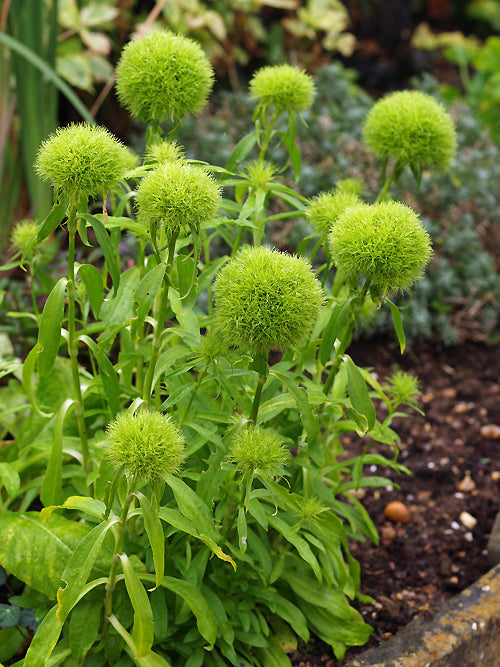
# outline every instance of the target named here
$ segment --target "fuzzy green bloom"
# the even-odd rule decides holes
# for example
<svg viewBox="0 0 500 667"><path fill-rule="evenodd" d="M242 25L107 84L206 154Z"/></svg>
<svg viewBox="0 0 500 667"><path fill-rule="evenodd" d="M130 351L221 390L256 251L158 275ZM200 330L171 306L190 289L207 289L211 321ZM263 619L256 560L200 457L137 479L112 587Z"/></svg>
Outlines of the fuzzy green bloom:
<svg viewBox="0 0 500 667"><path fill-rule="evenodd" d="M168 236L179 233L183 229L188 230L190 225L197 227L202 223L213 219L221 202L220 188L213 177L201 168L178 161L163 163L144 177L137 191L138 218L149 230L154 226L158 229L164 229Z"/></svg>
<svg viewBox="0 0 500 667"><path fill-rule="evenodd" d="M227 351L227 344L221 332L217 329L213 329L208 331L205 335L201 337L201 346L199 358L203 360L206 365L210 364L216 361L223 353Z"/></svg>
<svg viewBox="0 0 500 667"><path fill-rule="evenodd" d="M276 166L269 162L261 162L256 160L250 162L247 166L243 174L247 180L250 187L257 189L263 189L271 183L278 170Z"/></svg>
<svg viewBox="0 0 500 667"><path fill-rule="evenodd" d="M414 211L400 202L384 202L372 205L361 204L348 208L341 214L328 237L331 254L338 268L348 276L364 276L382 293L410 286L412 282L419 278L432 253L430 238Z"/></svg>
<svg viewBox="0 0 500 667"><path fill-rule="evenodd" d="M177 122L188 113L197 113L204 107L213 85L213 71L209 61L198 43L186 37L165 31L156 31L139 39L129 42L123 50L117 69L117 91L119 100L134 118L150 123L155 121L161 122L169 118Z"/></svg>
<svg viewBox="0 0 500 667"><path fill-rule="evenodd" d="M81 123L57 129L40 147L36 163L36 168L41 177L52 184L57 189L61 189L73 199L77 199L82 196L98 197L114 189L117 185L135 165L135 159L131 152L105 128Z"/></svg>
<svg viewBox="0 0 500 667"><path fill-rule="evenodd" d="M417 399L421 392L419 390L419 382L418 378L408 373L401 370L395 370L388 379L388 385L387 389L393 400L396 405L407 405L411 407L417 407Z"/></svg>
<svg viewBox="0 0 500 667"><path fill-rule="evenodd" d="M146 162L162 163L183 160L185 156L183 148L174 141L163 140L156 144L148 146L146 152Z"/></svg>
<svg viewBox="0 0 500 667"><path fill-rule="evenodd" d="M31 244L38 233L39 225L36 221L30 220L22 220L17 223L12 231L10 239L11 243L11 247L14 252L22 253L32 244L32 250L39 244L35 243Z"/></svg>
<svg viewBox="0 0 500 667"><path fill-rule="evenodd" d="M178 428L169 417L158 412L142 411L136 414L126 413L120 415L108 426L106 435L108 454L110 459L117 468L123 467L126 474L135 480L151 484L163 478L166 473L177 473L184 459L185 441Z"/></svg>
<svg viewBox="0 0 500 667"><path fill-rule="evenodd" d="M333 192L324 192L319 194L310 201L306 211L306 215L317 233L325 240L339 216L344 212L346 208L362 203L357 193L350 192L349 190L338 190Z"/></svg>
<svg viewBox="0 0 500 667"><path fill-rule="evenodd" d="M312 77L298 68L286 64L282 65L263 67L256 72L250 82L250 94L257 102L266 105L274 104L278 111L294 111L298 112L306 110L312 105L315 90L315 86Z"/></svg>
<svg viewBox="0 0 500 667"><path fill-rule="evenodd" d="M401 167L408 165L415 171L420 171L425 168L437 168L444 171L448 170L456 151L456 135L453 121L443 105L427 94L417 91L400 91L392 94L378 101L368 114L363 130L365 144L382 160L394 158Z"/></svg>
<svg viewBox="0 0 500 667"><path fill-rule="evenodd" d="M261 473L269 475L277 475L282 474L284 465L289 457L289 453L282 439L276 432L258 427L249 426L240 432L235 438L230 447L228 459L235 464L240 471L246 476Z"/></svg>
<svg viewBox="0 0 500 667"><path fill-rule="evenodd" d="M319 281L314 277L309 263L301 258L275 251L265 247L244 247L219 273L216 279L214 289L217 322L229 345L246 349L254 353L267 354L271 348L285 349L298 347L306 340L318 317L324 298Z"/></svg>

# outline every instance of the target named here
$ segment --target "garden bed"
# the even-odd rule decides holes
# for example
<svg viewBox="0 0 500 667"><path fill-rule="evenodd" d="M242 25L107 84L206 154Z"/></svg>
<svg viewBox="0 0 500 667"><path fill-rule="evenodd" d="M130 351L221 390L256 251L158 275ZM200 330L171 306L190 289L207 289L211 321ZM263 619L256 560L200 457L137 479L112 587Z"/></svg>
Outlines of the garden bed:
<svg viewBox="0 0 500 667"><path fill-rule="evenodd" d="M431 617L436 607L467 588L488 571L487 542L498 507L499 476L500 374L500 349L471 343L456 347L440 349L428 344L415 347L400 357L397 351L389 349L386 341L356 343L350 352L358 365L370 365L376 359L374 371L383 378L396 362L401 368L418 374L422 394L420 404L425 416L416 415L410 420L401 419L395 426L402 439L400 461L412 471L412 475L398 478L389 470L382 473L401 485L401 490L366 490L363 501L381 533L380 546L353 544L351 549L361 565L361 593L374 597L375 603L359 607L374 631L368 647L349 650L344 661L336 661L327 647L317 644L292 655L293 664L302 667L345 665L362 651L384 642L416 616ZM411 517L409 523L392 523L384 517L385 506L392 500L402 501L409 509ZM349 456L358 454L362 444L359 438L345 436L344 445ZM467 527L461 520L469 521L464 512L477 521L474 527Z"/></svg>

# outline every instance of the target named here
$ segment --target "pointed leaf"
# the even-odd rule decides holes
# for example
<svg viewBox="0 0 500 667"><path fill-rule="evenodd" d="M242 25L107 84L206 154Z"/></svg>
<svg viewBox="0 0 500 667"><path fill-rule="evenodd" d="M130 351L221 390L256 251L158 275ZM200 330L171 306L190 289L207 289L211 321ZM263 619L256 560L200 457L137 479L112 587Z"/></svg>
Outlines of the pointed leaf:
<svg viewBox="0 0 500 667"><path fill-rule="evenodd" d="M79 217L83 218L86 222L92 226L96 235L97 240L106 260L107 267L112 278L115 296L116 295L120 281L120 268L117 259L115 249L108 233L102 222L95 216L84 213L78 213Z"/></svg>
<svg viewBox="0 0 500 667"><path fill-rule="evenodd" d="M104 298L104 294L103 279L98 269L94 266L90 264L82 265L78 268L78 274L80 275L85 286L86 292L89 299L93 314L95 319L98 319L100 311Z"/></svg>
<svg viewBox="0 0 500 667"><path fill-rule="evenodd" d="M152 308L154 301L163 281L166 268L164 264L159 264L145 274L134 292L133 299L136 303L136 318L134 322L135 325L144 323L146 317Z"/></svg>
<svg viewBox="0 0 500 667"><path fill-rule="evenodd" d="M376 418L375 408L369 394L367 385L360 371L349 356L345 355L344 360L347 368L349 397L354 410L360 414L365 416L367 420L368 431L374 426Z"/></svg>
<svg viewBox="0 0 500 667"><path fill-rule="evenodd" d="M340 305L336 304L333 309L329 320L323 334L320 346L320 360L322 365L325 366L329 359L336 340L345 321L346 315L348 314L350 305L354 297L350 297Z"/></svg>
<svg viewBox="0 0 500 667"><path fill-rule="evenodd" d="M134 570L127 555L121 553L120 558L124 574L126 587L134 612L134 622L132 636L136 649L136 658L140 658L145 656L150 652L154 639L154 630L153 615L146 591L137 574Z"/></svg>
<svg viewBox="0 0 500 667"><path fill-rule="evenodd" d="M156 502L150 503L149 499L141 493L137 492L136 495L140 503L146 531L152 550L156 576L156 580L155 589L159 586L164 574L165 556L165 545L163 529L158 512L158 507Z"/></svg>
<svg viewBox="0 0 500 667"><path fill-rule="evenodd" d="M63 502L62 475L63 426L65 418L69 408L74 404L73 399L66 399L59 410L55 425L52 448L50 453L49 460L42 484L40 495L40 499L45 506L54 505Z"/></svg>
<svg viewBox="0 0 500 667"><path fill-rule="evenodd" d="M62 197L58 203L54 205L50 212L42 224L38 231L37 240L40 243L46 239L59 225L63 220L65 218L68 201L66 197Z"/></svg>
<svg viewBox="0 0 500 667"><path fill-rule="evenodd" d="M0 480L5 488L7 493L10 498L14 498L18 494L20 487L20 477L18 472L13 468L12 464L5 462L0 462Z"/></svg>
<svg viewBox="0 0 500 667"><path fill-rule="evenodd" d="M69 623L69 641L72 655L74 659L83 664L89 650L98 638L101 622L103 603L98 600L83 600L72 610Z"/></svg>
<svg viewBox="0 0 500 667"><path fill-rule="evenodd" d="M275 376L281 382L285 385L290 393L293 397L302 419L307 435L308 443L312 442L316 437L319 431L319 423L313 412L312 408L308 400L307 392L300 386L296 380L281 372L271 369L270 374Z"/></svg>
<svg viewBox="0 0 500 667"><path fill-rule="evenodd" d="M23 663L24 667L45 667L50 656L59 639L63 625L63 621L59 620L56 615L58 605L54 605L43 619L34 636L26 655Z"/></svg>
<svg viewBox="0 0 500 667"><path fill-rule="evenodd" d="M395 330L397 336L399 341L401 354L403 354L405 349L406 343L405 335L401 315L399 309L394 303L387 299L387 303L389 304L391 310L393 322Z"/></svg>
<svg viewBox="0 0 500 667"><path fill-rule="evenodd" d="M40 376L45 378L52 371L59 349L61 338L61 331L66 293L67 279L61 278L56 284L50 293L44 306L40 321L38 337L38 343L41 348L38 354L37 365Z"/></svg>

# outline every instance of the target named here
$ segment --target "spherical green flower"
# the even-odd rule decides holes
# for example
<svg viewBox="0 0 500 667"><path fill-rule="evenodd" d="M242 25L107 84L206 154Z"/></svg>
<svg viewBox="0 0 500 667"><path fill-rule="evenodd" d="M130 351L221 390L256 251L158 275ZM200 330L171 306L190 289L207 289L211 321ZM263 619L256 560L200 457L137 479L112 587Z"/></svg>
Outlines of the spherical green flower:
<svg viewBox="0 0 500 667"><path fill-rule="evenodd" d="M10 236L12 250L17 253L22 253L31 245L32 249L36 248L39 244L34 240L38 232L39 225L36 221L30 220L22 220L17 222Z"/></svg>
<svg viewBox="0 0 500 667"><path fill-rule="evenodd" d="M174 141L163 140L156 144L153 144L147 147L146 152L146 159L148 162L152 162L160 164L162 163L183 160L185 156L183 148Z"/></svg>
<svg viewBox="0 0 500 667"><path fill-rule="evenodd" d="M213 177L201 168L178 161L161 164L155 169L147 174L142 181L137 191L138 219L148 228L164 229L168 236L179 233L183 229L189 229L189 224L199 227L201 223L213 219L221 202L220 188Z"/></svg>
<svg viewBox="0 0 500 667"><path fill-rule="evenodd" d="M217 322L229 345L247 349L254 353L267 354L271 348L296 348L306 340L318 317L323 301L323 293L319 282L314 276L308 263L304 259L261 247L255 248L245 247L238 255L222 268L216 279L214 289Z"/></svg>
<svg viewBox="0 0 500 667"><path fill-rule="evenodd" d="M349 191L338 190L333 192L324 192L319 194L310 201L306 211L306 215L317 233L325 240L331 230L333 225L346 208L362 203L362 202L357 194Z"/></svg>
<svg viewBox="0 0 500 667"><path fill-rule="evenodd" d="M431 244L429 235L412 209L399 202L385 202L372 205L361 204L350 207L341 214L329 235L329 242L331 254L338 268L348 276L363 276L382 293L407 287L420 276L431 255Z"/></svg>
<svg viewBox="0 0 500 667"><path fill-rule="evenodd" d="M163 31L156 31L127 44L122 53L117 69L117 92L120 101L133 117L149 123L156 121L160 123L169 117L178 122L186 114L199 112L205 105L213 84L213 70L205 54L198 43L186 37Z"/></svg>
<svg viewBox="0 0 500 667"><path fill-rule="evenodd" d="M98 126L82 123L60 128L43 143L39 150L36 165L36 169L43 179L48 181L57 189L61 189L73 199L77 199L82 196L98 197L115 188L118 184L134 166L135 160L131 152L106 129Z"/></svg>
<svg viewBox="0 0 500 667"><path fill-rule="evenodd" d="M284 64L286 65L269 66L259 69L254 75L250 83L250 95L258 102L265 105L273 104L278 111L286 111L290 110L300 112L308 109L312 105L315 89L313 78L299 68Z"/></svg>
<svg viewBox="0 0 500 667"><path fill-rule="evenodd" d="M400 91L392 94L378 101L368 114L364 127L364 142L382 160L394 158L401 167L408 165L415 171L420 171L425 168L436 168L447 171L456 151L456 136L453 121L443 105L427 94L417 91Z"/></svg>
<svg viewBox="0 0 500 667"><path fill-rule="evenodd" d="M284 465L289 457L288 451L282 439L276 432L258 427L249 426L237 434L231 445L228 458L231 462L235 463L237 467L245 476L260 473L268 475L277 475L282 474Z"/></svg>
<svg viewBox="0 0 500 667"><path fill-rule="evenodd" d="M153 411L141 411L136 414L128 413L121 414L108 426L106 436L108 455L110 459L117 468L123 467L126 474L134 480L139 481L144 481L151 484L163 478L166 473L177 473L184 459L185 441L178 428L169 417Z"/></svg>

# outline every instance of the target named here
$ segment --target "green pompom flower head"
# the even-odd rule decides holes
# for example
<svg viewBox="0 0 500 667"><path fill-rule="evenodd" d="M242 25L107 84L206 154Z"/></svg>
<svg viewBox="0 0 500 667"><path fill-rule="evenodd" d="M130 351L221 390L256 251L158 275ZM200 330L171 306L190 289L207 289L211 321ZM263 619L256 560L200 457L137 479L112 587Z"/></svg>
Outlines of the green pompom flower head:
<svg viewBox="0 0 500 667"><path fill-rule="evenodd" d="M213 219L221 203L220 189L214 178L200 167L192 166L181 161L163 163L144 177L137 191L138 220L150 230L154 241L157 232L163 232L169 240L183 231L197 230L202 223Z"/></svg>
<svg viewBox="0 0 500 667"><path fill-rule="evenodd" d="M264 476L279 475L283 474L285 464L289 458L289 453L282 439L276 432L258 427L249 426L238 433L232 443L229 452L228 459L242 472L244 477L251 477L255 474L263 474Z"/></svg>
<svg viewBox="0 0 500 667"><path fill-rule="evenodd" d="M160 123L168 118L177 123L188 113L197 113L204 107L213 85L213 70L205 54L197 42L183 36L164 31L156 31L139 39L129 42L123 50L117 69L117 91L120 102L128 110L132 117L148 123Z"/></svg>
<svg viewBox="0 0 500 667"><path fill-rule="evenodd" d="M11 246L12 250L17 254L21 254L25 252L29 254L36 254L47 242L38 243L36 238L39 228L39 224L33 220L22 220L17 222L10 236Z"/></svg>
<svg viewBox="0 0 500 667"><path fill-rule="evenodd" d="M265 106L274 105L276 111L291 111L300 112L309 109L312 104L315 90L313 79L305 72L296 67L285 64L281 65L263 67L255 73L250 83L250 94L259 104Z"/></svg>
<svg viewBox="0 0 500 667"><path fill-rule="evenodd" d="M390 395L395 406L406 405L414 408L418 408L417 399L421 393L419 389L419 382L418 378L405 371L398 369L392 373L388 380L388 385L387 390Z"/></svg>
<svg viewBox="0 0 500 667"><path fill-rule="evenodd" d="M43 179L50 182L53 187L62 191L75 201L83 197L100 197L116 188L119 182L124 180L127 174L135 166L135 159L130 151L107 130L100 126L82 123L60 128L40 146L35 168Z"/></svg>
<svg viewBox="0 0 500 667"><path fill-rule="evenodd" d="M296 348L306 341L316 321L323 303L324 296L319 282L314 276L308 263L304 259L261 247L255 248L245 247L219 272L214 285L216 321L229 345L248 350L255 354L267 355L270 349Z"/></svg>
<svg viewBox="0 0 500 667"><path fill-rule="evenodd" d="M325 192L321 193L311 200L306 211L306 215L309 220L320 237L325 242L333 226L339 217L348 207L363 203L357 194L348 190L338 190L333 192Z"/></svg>
<svg viewBox="0 0 500 667"><path fill-rule="evenodd" d="M393 158L396 162L397 177L407 164L418 178L425 168L436 168L443 171L447 171L456 152L456 135L453 121L443 105L427 94L417 91L400 91L392 94L377 102L368 114L363 130L365 144L384 162Z"/></svg>
<svg viewBox="0 0 500 667"><path fill-rule="evenodd" d="M431 255L431 245L430 238L414 211L402 203L396 202L385 202L372 205L361 204L347 208L340 216L330 232L329 241L331 255L336 265L346 276L366 279L380 297L390 291L406 288L419 278Z"/></svg>
<svg viewBox="0 0 500 667"><path fill-rule="evenodd" d="M106 435L108 456L118 470L123 468L128 477L133 481L141 481L152 484L163 479L166 473L176 474L184 459L185 442L177 427L169 417L153 411L141 411L136 414L128 413L120 415L108 426Z"/></svg>

